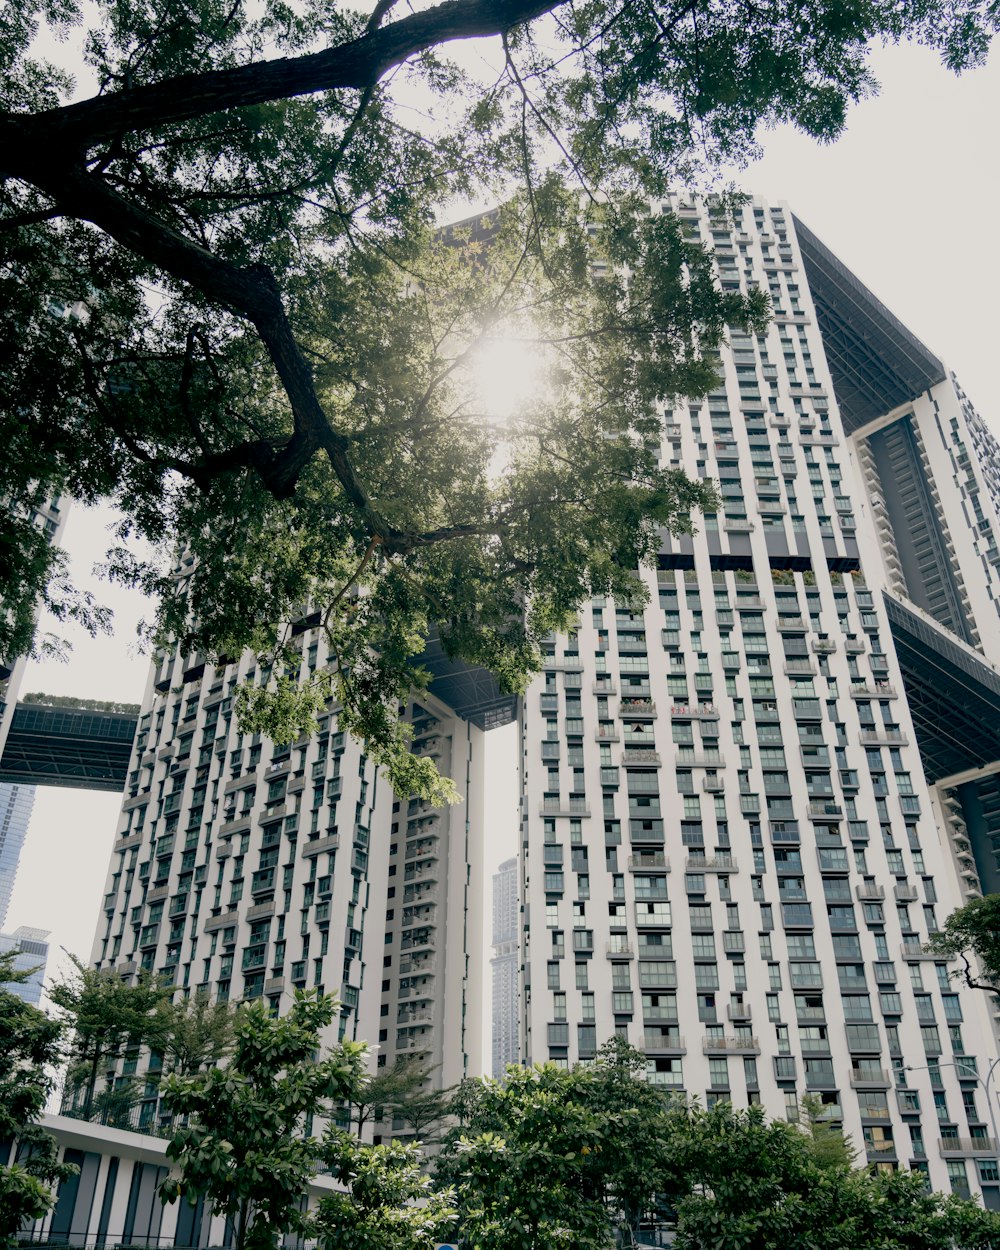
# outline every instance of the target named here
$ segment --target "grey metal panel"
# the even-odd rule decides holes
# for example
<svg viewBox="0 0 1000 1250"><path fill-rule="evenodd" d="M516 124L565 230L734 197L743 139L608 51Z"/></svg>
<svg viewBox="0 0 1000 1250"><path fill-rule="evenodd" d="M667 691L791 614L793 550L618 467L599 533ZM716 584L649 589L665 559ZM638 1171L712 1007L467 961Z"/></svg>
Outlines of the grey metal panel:
<svg viewBox="0 0 1000 1250"><path fill-rule="evenodd" d="M81 1177L78 1173L61 1181L58 1188L55 1206L50 1225L50 1237L61 1240L67 1238L71 1226ZM64 1151L63 1162L81 1166L84 1160L84 1152L74 1148L69 1148Z"/></svg>
<svg viewBox="0 0 1000 1250"><path fill-rule="evenodd" d="M931 623L891 595L883 595L927 780L933 784L941 779L971 769L985 768L1000 760L1000 677L985 660L979 661L946 630Z"/></svg>
<svg viewBox="0 0 1000 1250"><path fill-rule="evenodd" d="M108 1163L104 1192L97 1230L97 1241L102 1245L107 1236L112 1207L114 1200L119 1168L119 1157L111 1156Z"/></svg>
<svg viewBox="0 0 1000 1250"><path fill-rule="evenodd" d="M15 709L0 765L0 781L27 784L60 786L119 792L124 786L138 719L136 714L101 712L84 708L71 708L19 703Z"/></svg>
<svg viewBox="0 0 1000 1250"><path fill-rule="evenodd" d="M793 219L841 415L849 433L920 395L947 376L943 365L798 218Z"/></svg>
<svg viewBox="0 0 1000 1250"><path fill-rule="evenodd" d="M68 1238L69 1244L82 1246L86 1244L101 1162L101 1154L87 1151L84 1155L80 1168L79 1180L75 1204L73 1209Z"/></svg>
<svg viewBox="0 0 1000 1250"><path fill-rule="evenodd" d="M751 554L751 542L749 534L741 533L734 533L729 536L729 551L731 555L748 556Z"/></svg>
<svg viewBox="0 0 1000 1250"><path fill-rule="evenodd" d="M772 558L789 556L791 551L787 537L783 530L767 530L765 534L765 543L768 555Z"/></svg>

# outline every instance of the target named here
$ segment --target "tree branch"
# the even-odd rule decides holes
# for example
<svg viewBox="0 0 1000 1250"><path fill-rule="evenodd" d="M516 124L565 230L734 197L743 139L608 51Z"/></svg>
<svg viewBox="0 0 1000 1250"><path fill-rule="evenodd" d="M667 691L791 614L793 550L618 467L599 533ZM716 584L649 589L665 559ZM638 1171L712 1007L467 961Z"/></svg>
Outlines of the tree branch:
<svg viewBox="0 0 1000 1250"><path fill-rule="evenodd" d="M389 69L436 45L470 38L495 36L560 6L568 0L444 0L439 5L366 32L352 41L305 56L254 62L247 65L178 76L134 88L111 92L33 115L0 113L0 152L4 152L1 171L18 177L18 152L30 153L40 142L81 150L134 131L174 124L219 111L347 87L362 90L376 83Z"/></svg>

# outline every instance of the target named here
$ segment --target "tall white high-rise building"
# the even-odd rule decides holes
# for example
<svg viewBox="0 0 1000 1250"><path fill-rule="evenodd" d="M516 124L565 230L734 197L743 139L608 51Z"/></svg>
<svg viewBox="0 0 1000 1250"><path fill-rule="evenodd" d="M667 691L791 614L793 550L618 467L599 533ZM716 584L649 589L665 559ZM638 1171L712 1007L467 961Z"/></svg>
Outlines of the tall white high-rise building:
<svg viewBox="0 0 1000 1250"><path fill-rule="evenodd" d="M31 969L33 974L29 981L6 988L36 1005L39 1001L48 952L47 931L20 926L12 935L3 932L12 895L20 857L32 813L35 789L32 785L0 783L0 951L23 950L23 955L14 960L17 971ZM27 663L23 656L12 662L0 661L0 757L2 757ZM67 507L65 501L58 499L36 502L28 510L29 521L52 542L58 541L65 524Z"/></svg>
<svg viewBox="0 0 1000 1250"><path fill-rule="evenodd" d="M874 1166L920 1169L936 1188L983 1192L989 1205L1000 1205L995 1090L981 1088L995 1048L987 996L961 988L922 946L953 909L996 877L1000 843L1000 680L995 669L1000 598L997 445L944 368L785 207L753 202L728 219L695 204L674 203L693 233L714 248L722 287L771 291L774 324L759 338L734 329L720 359L720 384L705 400L665 411L661 462L719 483L720 505L692 537L664 538L656 569L642 572L646 604L594 600L582 606L576 631L551 640L544 672L526 696L521 714L523 931L522 1059L567 1064L588 1060L607 1037L618 1033L646 1052L649 1081L706 1101L761 1102L775 1115L797 1118L804 1093L814 1093Z"/></svg>
<svg viewBox="0 0 1000 1250"><path fill-rule="evenodd" d="M492 1075L496 1078L502 1077L508 1065L518 1061L519 1019L518 994L519 968L519 931L518 860L513 858L502 862L493 877L493 920L491 972L492 976Z"/></svg>
<svg viewBox="0 0 1000 1250"><path fill-rule="evenodd" d="M451 665L433 645L424 660L437 679L408 710L415 751L432 756L458 786L462 802L445 810L398 798L358 743L337 729L335 708L322 718L320 731L285 747L240 732L231 708L237 684L262 679L252 655L218 669L197 655L161 654L151 666L93 953L93 963L131 975L140 967L168 974L182 990L236 1000L263 998L280 1011L290 1004L294 989L316 987L340 996L339 1036L369 1041L378 1067L414 1058L427 1065L433 1085L448 1086L480 1071L482 1049L481 968L485 961L482 880L484 730L512 720L515 700L500 695L488 674ZM292 626L304 669L312 672L326 661L318 614ZM154 1087L140 1122L150 1123L158 1112Z"/></svg>
<svg viewBox="0 0 1000 1250"><path fill-rule="evenodd" d="M20 857L31 816L35 793L33 786L0 783L0 932L5 924L16 877Z"/></svg>

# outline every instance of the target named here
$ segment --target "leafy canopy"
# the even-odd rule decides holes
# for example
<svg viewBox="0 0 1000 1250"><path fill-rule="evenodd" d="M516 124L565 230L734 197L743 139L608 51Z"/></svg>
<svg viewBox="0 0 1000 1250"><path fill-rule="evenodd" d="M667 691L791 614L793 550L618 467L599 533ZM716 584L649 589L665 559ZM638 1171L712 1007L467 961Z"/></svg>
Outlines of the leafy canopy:
<svg viewBox="0 0 1000 1250"><path fill-rule="evenodd" d="M949 916L940 931L932 935L927 947L928 952L960 960L963 969L955 974L971 987L1000 993L1000 894L990 894L979 898L975 898ZM972 963L977 960L981 973Z"/></svg>
<svg viewBox="0 0 1000 1250"><path fill-rule="evenodd" d="M166 1009L174 990L164 977L141 971L134 984L125 980L112 968L91 968L71 954L72 971L48 991L52 1002L62 1013L63 1024L70 1032L67 1085L85 1118L94 1110L98 1079L128 1050L148 1044L155 1046L162 1036ZM121 1110L121 1100L112 1098L105 1109Z"/></svg>
<svg viewBox="0 0 1000 1250"><path fill-rule="evenodd" d="M712 491L659 466L655 401L704 394L714 382L712 356L730 323L762 327L765 298L716 290L706 252L669 217L648 214L649 198L753 153L759 128L788 120L823 141L840 133L849 103L875 90L866 55L875 42L913 39L935 48L953 70L982 62L998 18L989 0L762 0L751 12L733 0L447 0L438 3L203 0L88 3L82 52L98 93L71 103L73 84L38 55L40 31L78 39L80 0L4 0L0 77L0 299L0 401L4 438L0 495L14 503L0 522L0 655L30 649L36 600L95 629L107 624L98 606L68 583L63 557L30 522L30 504L56 492L117 502L124 515L110 573L159 596L151 635L220 657L250 647L272 660L269 689L247 689L240 705L246 724L288 739L331 698L400 791L450 797L427 763L409 758L395 710L425 679L418 656L432 628L452 656L490 667L511 690L522 686L538 662L538 640L588 595L634 589L628 574L657 551L659 530L684 530ZM541 354L545 383L505 422L496 421L469 377L479 346L501 335L527 341ZM316 610L325 629L326 670L303 686L279 623ZM442 236L433 229L460 202L505 204L489 224ZM484 38L492 72L472 74L463 41ZM133 537L149 539L164 561L136 556ZM175 579L170 552L189 556Z"/></svg>
<svg viewBox="0 0 1000 1250"><path fill-rule="evenodd" d="M318 1201L309 1232L322 1250L430 1250L447 1236L455 1218L450 1191L433 1188L432 1180L423 1170L419 1145L394 1142L373 1146L358 1141L349 1134L330 1128L323 1143L323 1160L331 1175L344 1187L344 1191L326 1194Z"/></svg>
<svg viewBox="0 0 1000 1250"><path fill-rule="evenodd" d="M37 1124L53 1086L52 1070L62 1061L61 1024L4 987L26 981L31 972L15 970L16 951L0 953L0 1142L19 1144L13 1162L0 1165L0 1246L10 1246L25 1223L44 1217L55 1201L51 1185L76 1173L76 1166L59 1163L56 1143Z"/></svg>
<svg viewBox="0 0 1000 1250"><path fill-rule="evenodd" d="M183 1196L193 1205L203 1195L217 1213L225 1214L234 1229L236 1250L270 1250L281 1233L307 1233L308 1219L300 1209L302 1197L322 1158L321 1142L308 1131L313 1116L330 1114L331 1105L349 1098L359 1078L365 1045L345 1041L321 1056L323 1034L334 1018L335 999L299 990L291 1009L283 1017L272 1017L262 1002L241 1006L236 1014L234 1043L227 1064L188 1076L172 1073L163 1082L163 1101L172 1115L185 1118L172 1137L166 1153L178 1170L161 1185L161 1199L172 1202Z"/></svg>
<svg viewBox="0 0 1000 1250"><path fill-rule="evenodd" d="M849 1148L829 1135L767 1117L760 1105L738 1110L723 1101L706 1110L696 1103L664 1098L639 1077L643 1056L616 1039L604 1046L592 1066L566 1071L552 1067L510 1068L505 1081L466 1082L453 1108L461 1123L449 1136L435 1166L438 1181L454 1190L459 1229L472 1250L541 1250L564 1245L594 1250L643 1243L642 1227L648 1222L671 1229L676 1250L953 1250L988 1250L1000 1243L1000 1216L967 1199L927 1192L919 1174L874 1172L851 1166Z"/></svg>

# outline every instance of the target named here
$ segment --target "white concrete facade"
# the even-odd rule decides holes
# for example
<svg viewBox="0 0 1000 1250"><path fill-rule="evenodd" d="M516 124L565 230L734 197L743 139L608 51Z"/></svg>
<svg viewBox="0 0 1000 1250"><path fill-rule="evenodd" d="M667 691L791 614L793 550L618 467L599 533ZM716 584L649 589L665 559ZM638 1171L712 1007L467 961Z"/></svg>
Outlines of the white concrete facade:
<svg viewBox="0 0 1000 1250"><path fill-rule="evenodd" d="M165 1206L158 1198L158 1188L173 1167L166 1156L167 1139L81 1121L58 1115L45 1115L43 1124L56 1140L61 1161L76 1163L80 1173L59 1186L56 1204L45 1218L22 1229L20 1240L78 1247L95 1246L179 1247L188 1250L206 1246L225 1247L233 1245L233 1233L223 1217L212 1214L202 1199L193 1207L183 1200ZM315 1177L308 1189L308 1205L335 1188L332 1178L323 1175ZM0 1144L0 1164L8 1163L9 1142ZM290 1236L283 1243L290 1250L298 1243Z"/></svg>
<svg viewBox="0 0 1000 1250"><path fill-rule="evenodd" d="M974 1080L960 1081L955 1062L986 1067L993 1050L986 997L957 989L944 966L921 954L922 943L963 898L928 792L881 594L886 583L873 512L858 482L863 471L843 430L791 212L754 201L735 222L715 221L703 207L676 205L698 236L715 247L722 286L770 288L776 317L765 337L735 333L722 353L722 383L705 401L666 411L661 461L719 482L722 505L693 538L664 539L657 569L642 573L649 602L634 608L597 599L582 608L576 633L552 640L544 674L526 696L520 725L523 762L522 863L524 900L522 1055L525 1062L586 1060L614 1032L646 1051L649 1080L706 1101L762 1102L773 1115L796 1117L804 1092L816 1093L873 1165L920 1168L936 1188L1000 1196L992 1109Z"/></svg>
<svg viewBox="0 0 1000 1250"><path fill-rule="evenodd" d="M428 694L410 707L415 750L434 756L458 785L464 802L442 812L419 802L401 803L357 742L337 730L335 709L322 717L320 731L285 748L239 732L231 706L238 682L261 679L252 656L218 669L196 656L158 656L149 677L93 952L93 963L130 975L139 967L170 974L183 992L206 991L214 997L235 1000L265 998L278 1012L287 1009L295 989L317 987L340 996L337 1036L370 1042L372 1068L410 1057L428 1064L434 1084L449 1085L480 1070L482 1018L477 971L483 959L482 865L483 734ZM313 671L325 661L320 630L312 617L294 627L304 670ZM155 1087L150 1085L147 1115L156 1117Z"/></svg>

